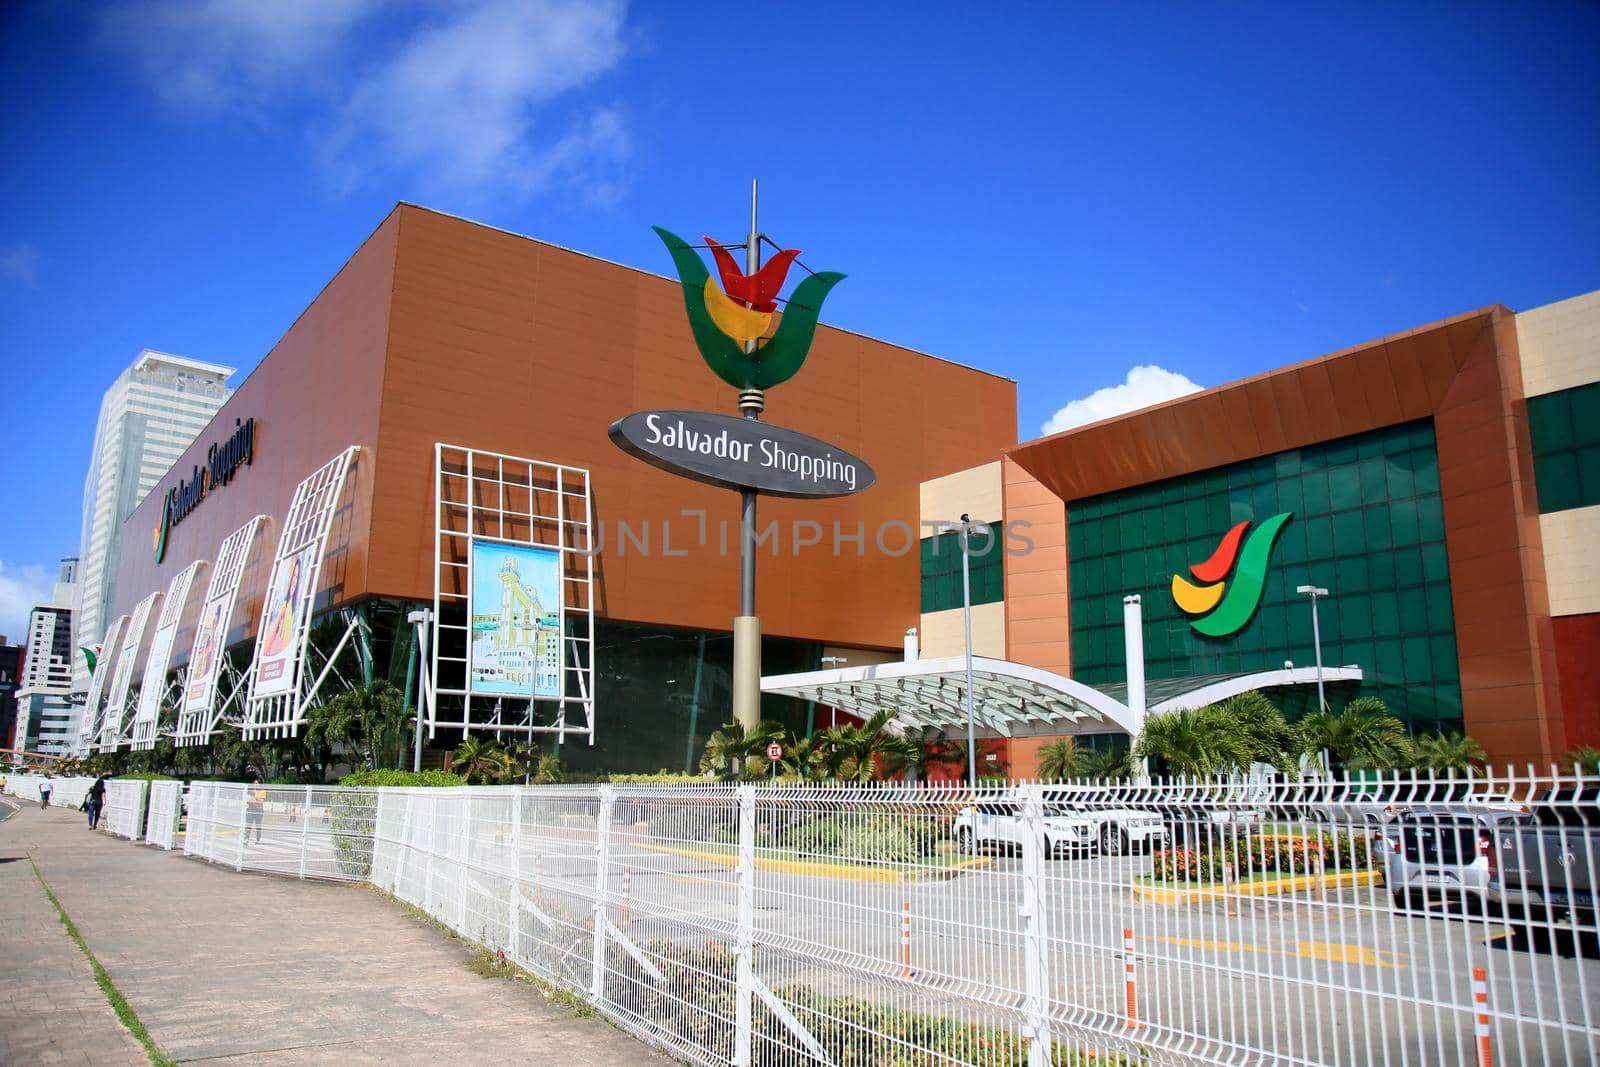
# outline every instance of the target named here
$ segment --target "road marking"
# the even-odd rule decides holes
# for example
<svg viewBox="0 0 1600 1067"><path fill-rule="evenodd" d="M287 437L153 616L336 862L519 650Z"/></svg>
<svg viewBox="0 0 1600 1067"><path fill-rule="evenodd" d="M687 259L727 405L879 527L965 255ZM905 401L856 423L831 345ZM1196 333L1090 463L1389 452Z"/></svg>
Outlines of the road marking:
<svg viewBox="0 0 1600 1067"><path fill-rule="evenodd" d="M1323 960L1391 969L1404 969L1405 965L1383 958L1389 954L1355 944L1324 942L1300 942L1294 951L1249 943L1164 936L1156 936L1153 940L1188 947L1220 952L1252 952L1262 954Z"/></svg>

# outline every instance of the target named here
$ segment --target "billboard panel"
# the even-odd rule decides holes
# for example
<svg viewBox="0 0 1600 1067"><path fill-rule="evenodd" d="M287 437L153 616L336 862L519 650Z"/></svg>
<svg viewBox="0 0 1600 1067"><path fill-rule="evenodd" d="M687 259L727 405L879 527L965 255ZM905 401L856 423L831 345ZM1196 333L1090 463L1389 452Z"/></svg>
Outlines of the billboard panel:
<svg viewBox="0 0 1600 1067"><path fill-rule="evenodd" d="M102 699L119 649L122 630L128 620L128 615L120 615L112 622L105 635L101 644L99 657L93 669L79 737L80 744L92 744L97 740L101 725L100 712Z"/></svg>
<svg viewBox="0 0 1600 1067"><path fill-rule="evenodd" d="M471 544L471 638L470 691L475 694L513 696L532 699L557 699L561 698L562 642L561 552L555 549L476 540Z"/></svg>
<svg viewBox="0 0 1600 1067"><path fill-rule="evenodd" d="M120 650L111 680L105 719L102 724L100 743L103 748L114 748L122 733L122 718L125 711L134 669L150 614L162 593L154 592L141 599L135 608Z"/></svg>
<svg viewBox="0 0 1600 1067"><path fill-rule="evenodd" d="M315 593L316 562L323 545L317 540L280 561L267 592L258 639L257 670L253 691L256 698L293 692L296 681L295 662L300 649L302 633L308 624Z"/></svg>
<svg viewBox="0 0 1600 1067"><path fill-rule="evenodd" d="M161 705L166 689L166 676L174 643L180 628L194 578L205 565L205 561L195 561L174 576L168 588L152 639L152 643L142 679L134 722L134 749L146 749L153 746Z"/></svg>
<svg viewBox="0 0 1600 1067"><path fill-rule="evenodd" d="M209 728L206 719L210 714L215 698L216 681L242 576L249 558L251 546L266 517L256 516L225 538L218 550L217 564L211 575L196 625L182 704L183 717L178 734L180 742L202 743Z"/></svg>

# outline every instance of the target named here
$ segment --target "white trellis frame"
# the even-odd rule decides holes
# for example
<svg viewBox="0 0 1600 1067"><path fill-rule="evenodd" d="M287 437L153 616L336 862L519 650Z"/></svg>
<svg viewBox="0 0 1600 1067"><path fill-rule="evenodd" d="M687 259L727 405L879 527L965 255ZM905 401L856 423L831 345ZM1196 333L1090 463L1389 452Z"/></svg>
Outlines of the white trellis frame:
<svg viewBox="0 0 1600 1067"><path fill-rule="evenodd" d="M430 639L421 680L419 708L432 738L440 727L472 731L579 735L594 743L594 555L590 474L586 469L442 443L435 443L435 584ZM470 692L472 549L473 541L549 549L559 552L562 611L560 698L492 696ZM552 715L539 715L539 705L554 706Z"/></svg>
<svg viewBox="0 0 1600 1067"><path fill-rule="evenodd" d="M225 673L231 683L228 696L219 704L219 676L227 665L226 646L242 578L257 536L269 520L267 515L256 515L230 534L221 543L196 620L194 640L188 662L174 743L179 747L207 744L213 731L229 704L242 694L242 679L230 669ZM209 661L196 670L203 644L209 640L214 644Z"/></svg>
<svg viewBox="0 0 1600 1067"><path fill-rule="evenodd" d="M114 619L104 635L98 660L93 670L79 733L78 745L79 751L86 751L97 743L101 728L101 716L102 698L106 690L106 683L116 660L123 627L128 623L128 615L122 615Z"/></svg>
<svg viewBox="0 0 1600 1067"><path fill-rule="evenodd" d="M135 607L118 656L99 738L99 747L103 752L116 749L125 736L131 682L148 622L162 594L159 590L146 595Z"/></svg>
<svg viewBox="0 0 1600 1067"><path fill-rule="evenodd" d="M164 596L139 689L131 736L133 750L148 750L154 747L161 707L168 694L167 673L173 646L183 619L191 588L196 576L208 563L203 560L196 560L173 577Z"/></svg>
<svg viewBox="0 0 1600 1067"><path fill-rule="evenodd" d="M349 613L345 631L314 680L310 676L307 661L311 617L316 601L328 534L344 493L348 473L361 448L352 445L302 481L296 488L275 553L264 596L241 731L245 739L295 736L306 711L311 707L321 683L360 624L355 612ZM281 572L299 563L303 576L291 602L293 625L281 681L272 678L273 686L264 692L263 666L274 605L273 591L278 588Z"/></svg>

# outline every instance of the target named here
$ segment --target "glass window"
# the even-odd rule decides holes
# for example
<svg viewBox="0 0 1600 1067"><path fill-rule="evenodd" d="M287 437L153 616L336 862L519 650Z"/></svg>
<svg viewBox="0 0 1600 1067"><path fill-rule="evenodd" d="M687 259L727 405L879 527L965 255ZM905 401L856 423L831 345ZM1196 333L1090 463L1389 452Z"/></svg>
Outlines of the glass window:
<svg viewBox="0 0 1600 1067"><path fill-rule="evenodd" d="M1600 382L1532 398L1526 402L1539 506L1544 513L1600 504Z"/></svg>

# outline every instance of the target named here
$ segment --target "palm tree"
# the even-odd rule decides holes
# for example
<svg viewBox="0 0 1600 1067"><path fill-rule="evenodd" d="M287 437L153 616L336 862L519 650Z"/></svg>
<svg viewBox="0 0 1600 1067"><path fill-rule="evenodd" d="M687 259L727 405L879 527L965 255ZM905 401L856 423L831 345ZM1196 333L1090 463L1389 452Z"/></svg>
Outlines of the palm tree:
<svg viewBox="0 0 1600 1067"><path fill-rule="evenodd" d="M386 681L378 680L364 687L349 690L331 699L313 715L307 730L309 742L330 747L339 742L365 745L371 753L374 768L398 766L414 717L398 689Z"/></svg>
<svg viewBox="0 0 1600 1067"><path fill-rule="evenodd" d="M1081 778L1096 780L1126 779L1131 773L1131 751L1120 746L1094 749L1081 748L1076 752L1074 762L1074 773Z"/></svg>
<svg viewBox="0 0 1600 1067"><path fill-rule="evenodd" d="M1045 743L1038 751L1038 775L1043 780L1060 780L1073 776L1076 772L1076 764L1078 753L1075 739L1069 736Z"/></svg>
<svg viewBox="0 0 1600 1067"><path fill-rule="evenodd" d="M736 722L726 723L709 737L700 761L701 771L712 771L724 778L737 778L742 776L758 774L770 766L765 759L765 749L769 743L776 741L784 745L786 752L790 749L787 726L779 722L762 720L747 734L742 725Z"/></svg>
<svg viewBox="0 0 1600 1067"><path fill-rule="evenodd" d="M1344 763L1358 761L1376 766L1390 766L1407 755L1409 743L1404 725L1387 711L1386 705L1378 698L1367 696L1349 700L1339 712L1319 711L1306 716L1297 726L1300 753L1315 754L1325 750Z"/></svg>
<svg viewBox="0 0 1600 1067"><path fill-rule="evenodd" d="M845 781L865 782L881 777L878 761L908 761L920 755L921 745L887 728L895 713L892 709L881 709L860 725L836 726L824 732L828 742L834 746L831 754L834 776Z"/></svg>
<svg viewBox="0 0 1600 1067"><path fill-rule="evenodd" d="M1582 773L1586 775L1600 774L1600 748L1581 746L1572 750L1568 755L1568 768L1573 773Z"/></svg>
<svg viewBox="0 0 1600 1067"><path fill-rule="evenodd" d="M1290 751L1294 746L1294 733L1281 711L1272 701L1259 691L1249 691L1230 698L1215 705L1217 711L1233 720L1249 748L1252 762L1267 763L1285 769L1290 762Z"/></svg>
<svg viewBox="0 0 1600 1067"><path fill-rule="evenodd" d="M1436 771L1465 773L1484 764L1488 757L1483 747L1474 739L1456 732L1441 736L1435 735L1418 737L1411 744L1412 767Z"/></svg>
<svg viewBox="0 0 1600 1067"><path fill-rule="evenodd" d="M1213 706L1158 714L1148 717L1135 749L1135 754L1143 758L1156 757L1171 774L1195 778L1212 778L1244 770L1252 760L1254 748L1232 717Z"/></svg>
<svg viewBox="0 0 1600 1067"><path fill-rule="evenodd" d="M513 761L503 745L499 741L475 736L467 736L455 751L452 761L452 771L464 776L469 784L482 784L503 779L513 772Z"/></svg>

